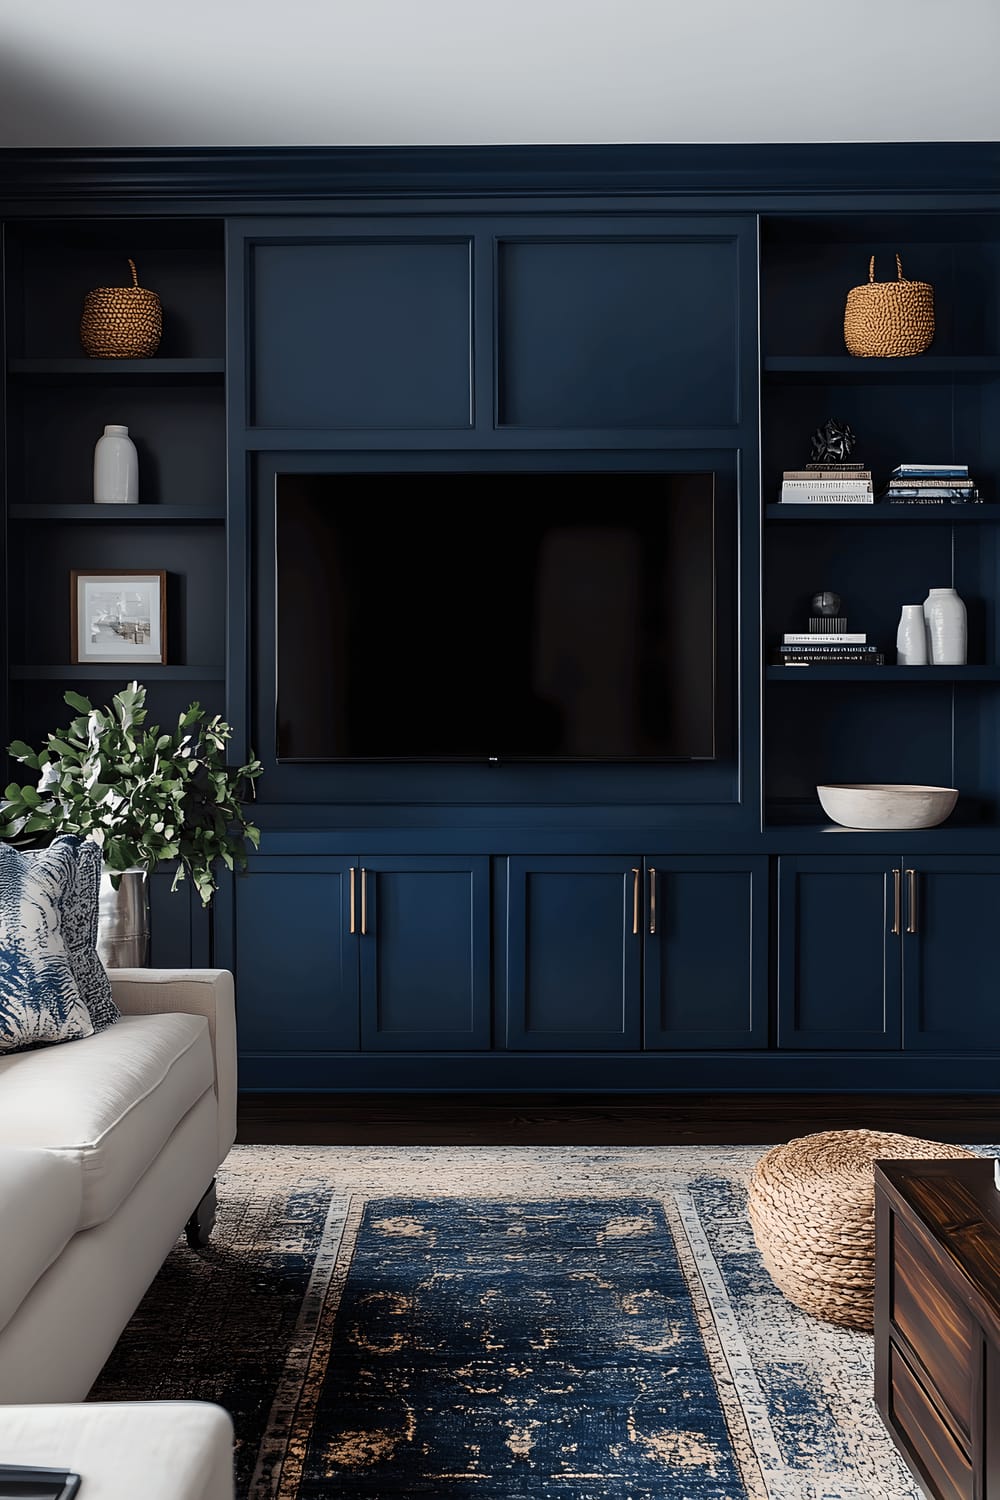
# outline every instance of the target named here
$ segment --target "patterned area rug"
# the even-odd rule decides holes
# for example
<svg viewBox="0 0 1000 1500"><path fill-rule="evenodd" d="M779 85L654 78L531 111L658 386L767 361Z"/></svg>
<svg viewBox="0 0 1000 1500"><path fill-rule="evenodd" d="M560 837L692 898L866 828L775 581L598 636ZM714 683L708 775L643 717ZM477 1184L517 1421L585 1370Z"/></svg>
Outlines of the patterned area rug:
<svg viewBox="0 0 1000 1500"><path fill-rule="evenodd" d="M920 1497L873 1408L871 1336L816 1322L783 1299L760 1264L745 1211L748 1174L764 1147L482 1148L235 1147L219 1179L220 1222L207 1252L175 1248L104 1369L91 1399L208 1399L227 1407L237 1428L238 1500L405 1500L503 1500L542 1495L577 1500L916 1500Z"/></svg>

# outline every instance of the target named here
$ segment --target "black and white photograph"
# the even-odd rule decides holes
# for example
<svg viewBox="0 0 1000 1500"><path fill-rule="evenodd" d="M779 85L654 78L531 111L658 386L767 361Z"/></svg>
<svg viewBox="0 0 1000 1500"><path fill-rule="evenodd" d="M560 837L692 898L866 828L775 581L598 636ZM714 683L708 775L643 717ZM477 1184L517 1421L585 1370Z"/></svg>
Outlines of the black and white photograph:
<svg viewBox="0 0 1000 1500"><path fill-rule="evenodd" d="M166 575L164 571L144 572L113 570L100 573L86 573L74 570L71 574L72 661L76 664L96 662L123 663L135 662L162 663L166 662L166 638L165 619Z"/></svg>

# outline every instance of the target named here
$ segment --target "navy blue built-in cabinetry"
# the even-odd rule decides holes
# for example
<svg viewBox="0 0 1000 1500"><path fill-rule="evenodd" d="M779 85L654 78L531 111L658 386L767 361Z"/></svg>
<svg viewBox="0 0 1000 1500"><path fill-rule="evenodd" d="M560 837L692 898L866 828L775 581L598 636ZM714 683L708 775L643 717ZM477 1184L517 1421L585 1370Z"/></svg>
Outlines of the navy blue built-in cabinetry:
<svg viewBox="0 0 1000 1500"><path fill-rule="evenodd" d="M1000 930L996 921L1000 896L1000 857L956 856L898 852L887 856L779 858L778 1046L791 1049L945 1051L1000 1048L1000 1015L992 1001L1000 968Z"/></svg>
<svg viewBox="0 0 1000 1500"><path fill-rule="evenodd" d="M981 146L656 147L0 154L3 267L5 471L4 737L35 741L62 721L67 687L107 700L119 679L69 662L69 569L162 567L168 571L168 663L145 670L152 719L170 719L194 697L227 713L237 755L252 748L265 764L255 814L264 836L247 875L226 882L209 914L163 871L153 879L153 962L223 964L236 972L242 1085L251 1090L1000 1090L1000 468L1000 149ZM323 656L310 637L308 599L323 597L322 630L335 612L322 558L302 562L301 652L278 645L277 509L283 476L326 476L332 505L364 508L384 549L402 512L426 522L409 563L418 582L431 549L473 578L490 546L491 522L577 480L625 493L633 476L714 475L713 755L694 760L279 759L280 666L323 695ZM850 422L879 488L898 461L968 462L987 503L972 508L778 506L781 471L808 462L810 433L831 416ZM899 251L907 274L935 285L937 328L931 351L915 359L852 359L843 347L843 299L875 264L888 277ZM916 834L862 833L830 827L815 796L821 781L925 782L959 787L958 809L943 827ZM153 360L88 361L78 346L79 309L90 287L126 280L129 255L164 304L164 342ZM803 628L816 590L841 592L850 621L886 652L885 668L773 666L781 632ZM950 669L893 666L899 607L953 584L969 606L969 664ZM125 514L89 504L93 444L106 422L127 422L139 448L141 505ZM455 641L475 660L475 604L422 660L401 628L388 647L411 681L448 672ZM531 605L513 589L490 623L493 646ZM362 605L374 623L387 600L369 581ZM435 504L439 475L448 475L450 510Z"/></svg>
<svg viewBox="0 0 1000 1500"><path fill-rule="evenodd" d="M241 986L242 1041L246 1052L265 1055L373 1051L480 1050L491 1046L489 860L484 857L358 855L350 857L258 858L235 889L235 943L245 969L246 987Z"/></svg>

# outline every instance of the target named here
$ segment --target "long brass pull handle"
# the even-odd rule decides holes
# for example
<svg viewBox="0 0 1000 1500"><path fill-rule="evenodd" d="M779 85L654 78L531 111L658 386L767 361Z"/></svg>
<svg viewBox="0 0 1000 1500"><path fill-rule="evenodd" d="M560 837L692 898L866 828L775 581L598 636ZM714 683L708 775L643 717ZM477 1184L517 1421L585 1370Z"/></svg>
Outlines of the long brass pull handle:
<svg viewBox="0 0 1000 1500"><path fill-rule="evenodd" d="M367 869L361 866L361 935L367 935Z"/></svg>
<svg viewBox="0 0 1000 1500"><path fill-rule="evenodd" d="M355 867L351 866L349 873L350 886L349 893L350 912L349 927L350 934L354 934L356 930L356 872Z"/></svg>
<svg viewBox="0 0 1000 1500"><path fill-rule="evenodd" d="M917 921L917 872L912 868L905 870L908 884L908 902L907 925L906 930L907 934L916 934L918 930Z"/></svg>
<svg viewBox="0 0 1000 1500"><path fill-rule="evenodd" d="M650 914L649 931L650 935L655 935L656 931L656 869L651 867L650 870Z"/></svg>
<svg viewBox="0 0 1000 1500"><path fill-rule="evenodd" d="M632 931L634 935L639 933L639 902L640 870L637 868L633 868L633 926Z"/></svg>
<svg viewBox="0 0 1000 1500"><path fill-rule="evenodd" d="M893 923L891 931L893 935L900 935L901 929L901 906L902 902L901 881L901 870L894 867L892 871L894 892L893 901Z"/></svg>

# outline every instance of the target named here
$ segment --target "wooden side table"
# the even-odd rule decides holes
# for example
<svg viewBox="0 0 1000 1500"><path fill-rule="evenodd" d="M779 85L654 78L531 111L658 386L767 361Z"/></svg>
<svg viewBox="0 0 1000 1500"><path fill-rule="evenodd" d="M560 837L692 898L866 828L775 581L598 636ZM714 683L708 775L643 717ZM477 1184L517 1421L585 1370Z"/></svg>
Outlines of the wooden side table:
<svg viewBox="0 0 1000 1500"><path fill-rule="evenodd" d="M874 1168L876 1232L875 1297L875 1399L881 1417L920 1485L933 1500L1000 1500L1000 1193L995 1186L993 1159L876 1162Z"/></svg>

